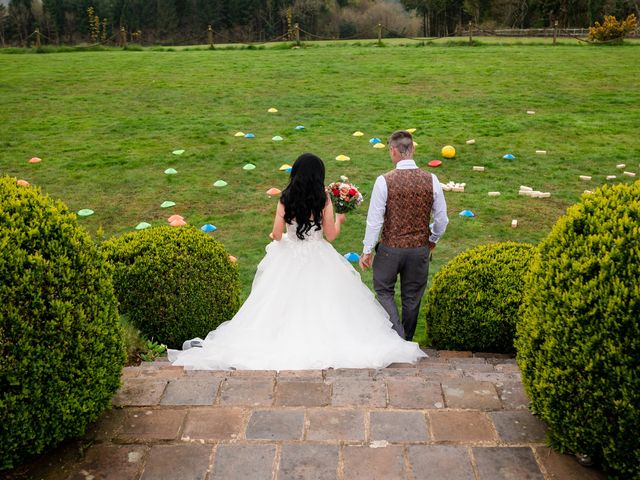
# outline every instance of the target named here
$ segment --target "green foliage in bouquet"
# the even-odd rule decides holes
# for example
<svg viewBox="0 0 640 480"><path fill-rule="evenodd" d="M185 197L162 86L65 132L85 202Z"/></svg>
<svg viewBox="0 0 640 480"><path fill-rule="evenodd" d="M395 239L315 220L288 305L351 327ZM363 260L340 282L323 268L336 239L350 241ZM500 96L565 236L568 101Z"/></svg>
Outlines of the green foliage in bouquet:
<svg viewBox="0 0 640 480"><path fill-rule="evenodd" d="M605 186L591 195L583 195L581 202L568 209L539 247L539 256L534 262L526 280L526 292L517 333L517 359L523 375L524 386L532 401L532 407L549 425L553 445L563 451L585 454L614 472L610 478L630 479L640 477L640 333L640 181L630 185Z"/></svg>
<svg viewBox="0 0 640 480"><path fill-rule="evenodd" d="M232 318L239 307L239 277L237 265L231 261L223 245L203 232L192 227L175 227L163 226L130 233L105 241L103 245L109 260L115 266L114 285L120 305L120 309L145 337L152 338L172 348L179 348L185 340L196 337L202 337L222 323Z"/></svg>
<svg viewBox="0 0 640 480"><path fill-rule="evenodd" d="M506 242L480 246L461 253L448 263L435 275L429 292L426 307L427 332L435 347L446 349L509 353L515 351L514 342L517 316L522 300L524 284L524 274L529 268L535 249L532 245L521 243Z"/></svg>
<svg viewBox="0 0 640 480"><path fill-rule="evenodd" d="M167 349L164 344L160 344L152 340L146 340L144 347L145 351L139 353L139 357L146 362L152 362L161 356Z"/></svg>
<svg viewBox="0 0 640 480"><path fill-rule="evenodd" d="M125 361L124 347L110 271L103 255L64 204L43 194L37 188L16 186L16 178L0 177L0 334L0 416L2 423L0 430L0 469L10 468L32 455L40 453L65 439L83 435L88 424L96 420L109 405L113 394L119 388L121 371Z"/></svg>

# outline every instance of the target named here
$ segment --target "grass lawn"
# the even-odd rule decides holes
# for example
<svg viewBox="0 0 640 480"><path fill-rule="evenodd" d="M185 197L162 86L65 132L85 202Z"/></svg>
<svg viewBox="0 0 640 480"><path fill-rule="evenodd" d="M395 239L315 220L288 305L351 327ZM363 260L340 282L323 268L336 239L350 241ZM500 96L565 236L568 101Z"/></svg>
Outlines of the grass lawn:
<svg viewBox="0 0 640 480"><path fill-rule="evenodd" d="M25 179L66 202L73 211L90 207L96 214L79 220L97 239L131 231L139 221L165 225L168 216L179 212L192 226L210 222L219 228L214 234L239 261L244 298L249 293L253 274L267 244L277 200L264 194L271 187L284 188L288 176L277 168L309 150L325 160L328 184L344 173L368 195L377 176L392 167L386 149L374 150L367 141L374 136L385 139L395 129L416 127L417 161L423 168L447 143L456 147L458 155L434 171L442 182L466 182L465 193L446 193L451 224L434 254L432 274L459 252L482 243L510 240L538 243L568 206L578 200L583 191L606 183L605 175L618 175L615 181L632 182L615 165L640 175L640 45L636 42L619 47L597 47L565 41L555 47L548 44L492 44L481 39L482 45L409 47L387 42L385 48L336 44L298 49L155 51L111 51L0 56L0 173ZM362 209L349 216L341 237L333 244L342 253L361 250L368 199ZM551 193L551 199L531 199L517 195L520 184ZM255 139L233 137L238 131L255 133ZM457 216L462 209L473 210L475 219ZM164 200L177 202L175 208L159 208ZM224 189L212 187L219 178L229 183ZM347 163L333 160L340 153L352 158ZM258 167L251 172L241 169L249 161ZM170 177L162 172L172 166L179 174ZM33 155L43 158L40 164L26 163ZM485 173L472 172L474 164L486 167ZM428 342L421 324L418 341ZM505 153L515 154L516 161L502 160ZM364 138L351 136L356 129L365 133ZM488 191L501 191L500 197L488 197ZM581 181L578 175L591 175L592 181ZM518 219L519 228L511 229L511 219ZM266 112L271 106L280 109L276 115ZM283 142L272 142L273 135L285 137ZM185 149L182 156L172 155L174 149ZM362 276L371 286L371 273ZM475 145L464 144L473 137Z"/></svg>

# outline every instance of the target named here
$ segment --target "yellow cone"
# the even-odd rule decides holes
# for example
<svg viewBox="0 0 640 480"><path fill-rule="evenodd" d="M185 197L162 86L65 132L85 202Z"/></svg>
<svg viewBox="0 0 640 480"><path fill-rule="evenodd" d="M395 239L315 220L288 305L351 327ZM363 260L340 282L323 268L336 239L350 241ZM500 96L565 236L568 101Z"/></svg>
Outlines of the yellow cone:
<svg viewBox="0 0 640 480"><path fill-rule="evenodd" d="M238 137L243 137L246 135L242 132L238 132L233 136Z"/></svg>
<svg viewBox="0 0 640 480"><path fill-rule="evenodd" d="M357 131L353 133L352 136L357 137L359 137L364 135L364 133L360 131Z"/></svg>
<svg viewBox="0 0 640 480"><path fill-rule="evenodd" d="M350 160L350 157L340 154L342 155L338 155L336 158L337 161L346 161Z"/></svg>
<svg viewBox="0 0 640 480"><path fill-rule="evenodd" d="M279 111L276 108L272 107L268 109L268 112L271 113L276 113Z"/></svg>
<svg viewBox="0 0 640 480"><path fill-rule="evenodd" d="M410 128L406 130L408 132L412 134L415 133L416 129L417 128Z"/></svg>
<svg viewBox="0 0 640 480"><path fill-rule="evenodd" d="M386 145L382 143L376 143L373 147L373 148L380 149L386 148Z"/></svg>
<svg viewBox="0 0 640 480"><path fill-rule="evenodd" d="M456 153L455 147L448 145L444 147L443 147L441 151L442 156L445 158L451 158L455 157Z"/></svg>
<svg viewBox="0 0 640 480"><path fill-rule="evenodd" d="M291 165L285 164L283 164L279 169L280 171L284 171L290 168L292 168Z"/></svg>

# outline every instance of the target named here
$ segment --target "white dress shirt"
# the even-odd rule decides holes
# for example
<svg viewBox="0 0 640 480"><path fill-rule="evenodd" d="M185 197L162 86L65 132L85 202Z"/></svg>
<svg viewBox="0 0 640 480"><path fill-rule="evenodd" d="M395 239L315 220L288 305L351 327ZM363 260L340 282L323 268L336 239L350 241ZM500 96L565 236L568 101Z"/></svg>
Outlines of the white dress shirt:
<svg viewBox="0 0 640 480"><path fill-rule="evenodd" d="M386 181L382 175L377 177L371 196L370 206L368 211L366 231L365 233L363 253L370 254L378 240L384 221L388 191ZM433 182L433 201L431 214L433 223L429 240L435 244L444 233L449 220L447 216L446 203L441 185L436 176L431 173ZM413 158L399 161L396 165L396 169L414 169L418 168Z"/></svg>

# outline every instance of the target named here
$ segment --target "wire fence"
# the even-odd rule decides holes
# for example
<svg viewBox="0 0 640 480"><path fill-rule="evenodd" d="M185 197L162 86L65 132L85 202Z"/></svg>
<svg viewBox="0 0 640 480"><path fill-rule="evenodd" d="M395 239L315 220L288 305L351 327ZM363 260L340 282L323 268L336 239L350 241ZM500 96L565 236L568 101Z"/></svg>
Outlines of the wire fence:
<svg viewBox="0 0 640 480"><path fill-rule="evenodd" d="M455 31L444 36L422 37L417 37L393 30L382 24L346 37L322 35L307 31L296 24L289 31L275 37L262 39L257 41L249 40L240 40L225 32L214 32L211 26L204 33L196 33L182 38L178 41L166 42L156 40L152 38L146 39L140 31L134 32L127 32L123 27L109 37L83 45L88 48L102 46L127 47L131 44L145 46L174 46L207 45L211 48L230 44L252 46L286 42L294 43L300 47L301 42L325 41L372 40L377 39L378 43L390 38L396 38L425 43L441 39L468 37L470 43L475 37L534 38L553 38L554 45L557 38L571 38L580 42L591 43L619 43L621 39L615 39L604 41L594 41L589 38L589 29L583 28L560 28L556 26L549 28L521 29L488 29L469 23L466 29L459 26ZM26 46L34 46L38 48L44 45L57 45L58 43L36 29L23 40ZM633 32L627 34L625 38L640 38L640 27Z"/></svg>

